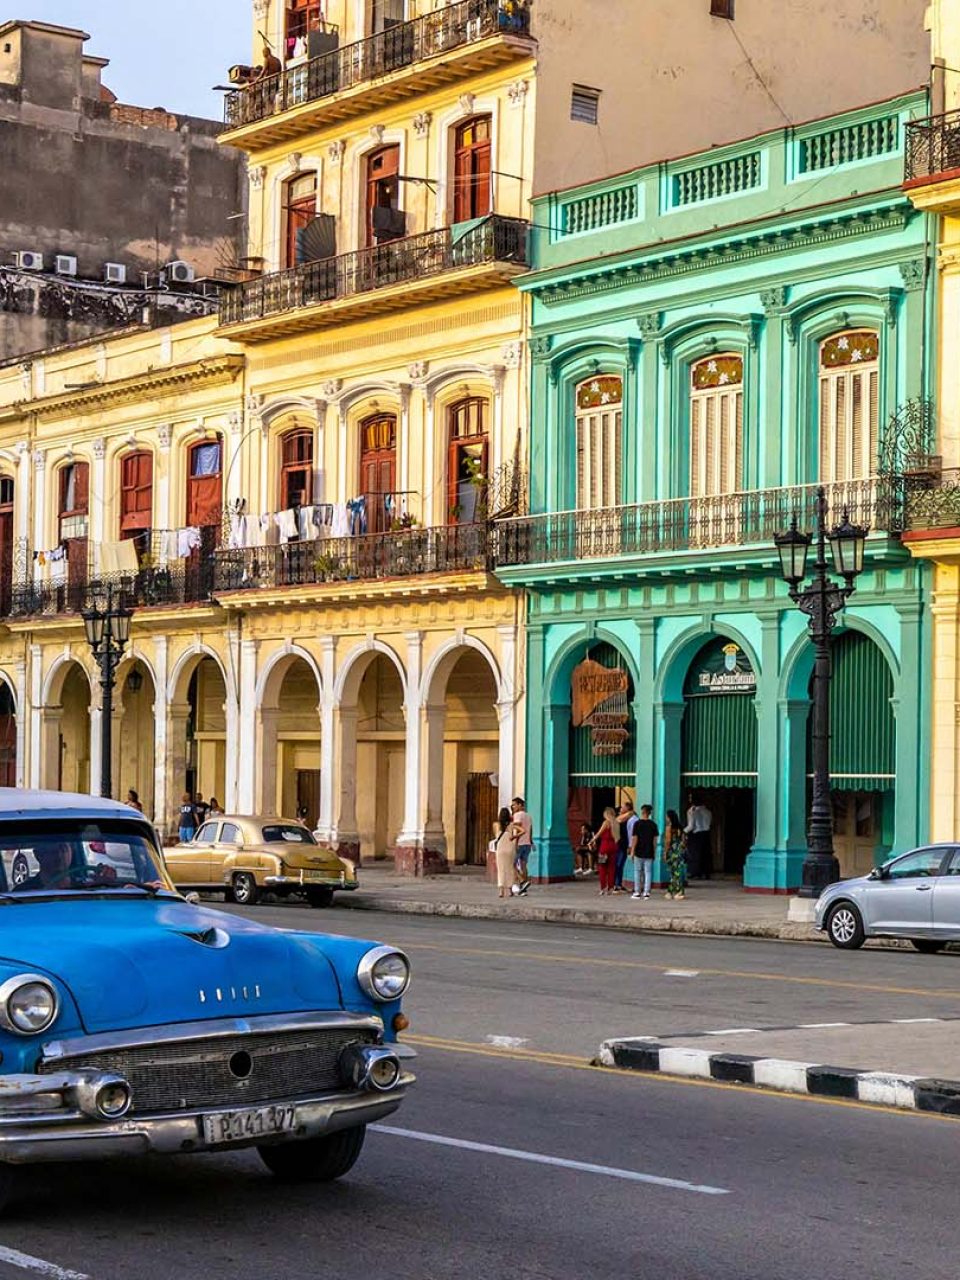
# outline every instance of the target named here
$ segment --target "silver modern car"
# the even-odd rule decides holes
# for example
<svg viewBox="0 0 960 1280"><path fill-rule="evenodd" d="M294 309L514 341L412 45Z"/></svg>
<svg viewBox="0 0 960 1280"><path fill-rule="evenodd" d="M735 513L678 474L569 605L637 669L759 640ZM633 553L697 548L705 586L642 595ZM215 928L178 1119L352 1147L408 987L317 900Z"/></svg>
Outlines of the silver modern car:
<svg viewBox="0 0 960 1280"><path fill-rule="evenodd" d="M919 952L932 953L939 951L950 941L960 940L960 845L939 844L913 850L894 859L864 876L830 885L819 897L816 912L816 928L827 933L831 942L839 948L854 949L862 946L866 938L884 936L908 939Z"/></svg>

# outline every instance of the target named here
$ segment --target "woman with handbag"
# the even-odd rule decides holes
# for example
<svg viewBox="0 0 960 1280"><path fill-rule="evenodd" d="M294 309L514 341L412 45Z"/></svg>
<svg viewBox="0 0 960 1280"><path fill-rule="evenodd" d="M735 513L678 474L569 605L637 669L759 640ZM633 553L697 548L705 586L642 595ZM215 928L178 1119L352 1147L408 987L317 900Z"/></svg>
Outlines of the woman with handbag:
<svg viewBox="0 0 960 1280"><path fill-rule="evenodd" d="M616 871L616 863L620 840L620 825L615 810L608 806L604 811L603 821L594 838L594 845L597 851L598 874L600 885L599 896L611 895L614 887Z"/></svg>
<svg viewBox="0 0 960 1280"><path fill-rule="evenodd" d="M515 862L519 836L523 830L514 823L509 809L505 806L500 809L496 827L497 832L494 844L496 859L498 895L501 899L509 896L515 877Z"/></svg>

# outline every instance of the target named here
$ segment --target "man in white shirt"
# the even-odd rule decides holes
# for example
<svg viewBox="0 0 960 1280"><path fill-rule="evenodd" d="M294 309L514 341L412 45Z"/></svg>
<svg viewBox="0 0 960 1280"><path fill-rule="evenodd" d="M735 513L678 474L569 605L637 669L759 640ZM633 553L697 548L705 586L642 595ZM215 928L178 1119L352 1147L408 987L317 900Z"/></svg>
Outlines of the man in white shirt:
<svg viewBox="0 0 960 1280"><path fill-rule="evenodd" d="M528 863L533 847L533 825L531 817L525 808L525 801L520 797L515 797L511 804L513 822L521 831L518 841L515 863L518 879L518 894L525 895L529 889Z"/></svg>
<svg viewBox="0 0 960 1280"><path fill-rule="evenodd" d="M712 848L711 839L712 813L700 800L691 793L687 813L687 824L685 829L691 878L710 878L712 866Z"/></svg>

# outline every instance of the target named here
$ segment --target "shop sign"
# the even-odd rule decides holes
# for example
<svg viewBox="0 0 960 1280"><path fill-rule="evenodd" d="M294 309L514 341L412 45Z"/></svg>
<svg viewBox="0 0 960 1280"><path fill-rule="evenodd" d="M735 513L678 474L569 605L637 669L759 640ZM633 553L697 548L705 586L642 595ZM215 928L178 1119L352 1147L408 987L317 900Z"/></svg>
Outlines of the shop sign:
<svg viewBox="0 0 960 1280"><path fill-rule="evenodd" d="M739 646L732 642L712 652L704 659L698 672L695 693L754 693L756 689L756 677L748 658Z"/></svg>
<svg viewBox="0 0 960 1280"><path fill-rule="evenodd" d="M608 668L588 658L574 670L572 677L572 722L575 727L590 727L594 756L612 756L621 754L629 737L626 726L629 717L628 696L629 682L627 672L621 668Z"/></svg>

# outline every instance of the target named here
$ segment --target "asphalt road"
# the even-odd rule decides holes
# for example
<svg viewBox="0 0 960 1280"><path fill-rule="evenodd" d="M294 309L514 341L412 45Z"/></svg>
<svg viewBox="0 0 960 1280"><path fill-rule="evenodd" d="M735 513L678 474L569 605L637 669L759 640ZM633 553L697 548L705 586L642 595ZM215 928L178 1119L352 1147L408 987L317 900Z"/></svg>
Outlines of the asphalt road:
<svg viewBox="0 0 960 1280"><path fill-rule="evenodd" d="M0 1277L88 1275L93 1280L256 1280L328 1277L343 1280L386 1274L399 1280L583 1280L594 1277L671 1280L800 1280L814 1274L860 1274L875 1280L954 1280L960 1235L954 1204L960 1175L960 1121L592 1069L585 1062L605 1034L751 1023L861 1014L866 1004L894 1017L959 1011L960 959L878 952L850 955L786 944L626 936L584 930L317 912L265 907L256 914L288 926L324 924L355 935L370 930L409 948L417 977L409 1005L420 1055L418 1087L403 1109L372 1134L352 1175L330 1187L290 1189L273 1182L252 1153L33 1171L17 1210L0 1225Z"/></svg>

